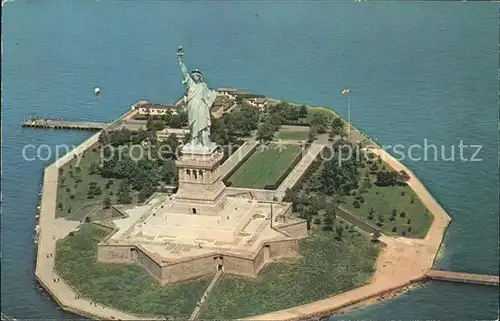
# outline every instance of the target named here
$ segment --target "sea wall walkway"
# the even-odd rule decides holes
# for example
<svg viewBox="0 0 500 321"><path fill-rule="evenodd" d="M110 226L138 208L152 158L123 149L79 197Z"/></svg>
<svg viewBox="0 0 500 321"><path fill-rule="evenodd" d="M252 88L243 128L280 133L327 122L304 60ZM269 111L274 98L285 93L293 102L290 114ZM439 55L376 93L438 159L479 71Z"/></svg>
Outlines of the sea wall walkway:
<svg viewBox="0 0 500 321"><path fill-rule="evenodd" d="M63 309L86 317L110 320L140 320L145 318L129 314L123 312L91 301L85 298L81 298L79 294L68 285L56 272L55 267L56 242L78 228L79 222L69 221L62 218L55 218L58 177L59 174L58 169L77 155L83 152L97 142L99 137L99 132L91 137L67 154L45 169L44 174L39 223L40 230L35 271L36 278L39 282ZM132 116L130 112L119 119L125 119Z"/></svg>
<svg viewBox="0 0 500 321"><path fill-rule="evenodd" d="M380 157L396 170L405 170L410 177L408 184L422 201L434 218L428 233L425 239L416 239L401 237L390 237L382 234L378 239L386 245L377 261L377 270L370 284L361 287L323 300L283 310L245 318L245 320L298 320L324 317L354 306L372 304L383 298L386 294L398 291L419 282L426 280L428 270L431 268L451 219L440 205L431 195L414 173L382 149L375 147L370 150Z"/></svg>

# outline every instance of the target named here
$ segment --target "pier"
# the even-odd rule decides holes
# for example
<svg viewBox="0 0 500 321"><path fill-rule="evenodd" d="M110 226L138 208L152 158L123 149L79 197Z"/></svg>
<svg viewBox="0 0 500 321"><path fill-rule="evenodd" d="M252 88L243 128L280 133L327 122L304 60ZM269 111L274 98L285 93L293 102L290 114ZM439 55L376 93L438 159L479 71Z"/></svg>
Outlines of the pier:
<svg viewBox="0 0 500 321"><path fill-rule="evenodd" d="M45 119L43 118L32 118L22 122L21 125L23 127L42 128L53 129L69 129L80 130L99 131L105 128L110 125L107 123L80 121L56 120Z"/></svg>
<svg viewBox="0 0 500 321"><path fill-rule="evenodd" d="M455 282L471 284L488 285L495 286L499 286L499 276L481 274L477 274L454 272L449 271L433 270L429 270L426 275L428 279L442 281Z"/></svg>

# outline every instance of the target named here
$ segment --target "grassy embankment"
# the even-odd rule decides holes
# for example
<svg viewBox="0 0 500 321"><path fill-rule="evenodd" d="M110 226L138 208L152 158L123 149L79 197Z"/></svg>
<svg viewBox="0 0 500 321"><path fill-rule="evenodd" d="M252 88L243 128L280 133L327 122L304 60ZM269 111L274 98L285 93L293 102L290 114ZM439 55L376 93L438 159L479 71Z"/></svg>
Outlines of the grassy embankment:
<svg viewBox="0 0 500 321"><path fill-rule="evenodd" d="M232 176L228 179L232 184L233 187L240 187L262 189L267 185L274 185L280 177L288 168L301 151L301 147L296 145L285 145L280 149L278 145L270 144L262 148L258 147L254 154L240 166Z"/></svg>
<svg viewBox="0 0 500 321"><path fill-rule="evenodd" d="M97 245L110 231L93 223L82 225L82 228L72 236L68 236L57 243L56 260L56 268L64 279L72 285L79 292L81 296L106 305L131 313L147 316L168 316L172 318L187 318L195 307L197 301L205 290L210 280L210 276L180 284L163 287L156 281L143 269L134 265L104 264L96 263Z"/></svg>
<svg viewBox="0 0 500 321"><path fill-rule="evenodd" d="M426 235L432 222L433 218L421 201L409 186L397 186L381 187L376 185L376 176L372 173L382 171L393 171L393 169L381 159L374 158L370 160L372 164L365 163L365 167L361 170L360 177L360 186L363 186L363 181L369 176L370 186L363 193L358 189L357 195L350 195L342 197L345 202L342 206L351 212L351 213L360 217L371 224L380 228L385 234L397 236L415 237L422 238ZM364 202L359 202L359 208L353 204L357 197L362 197ZM369 168L375 164L375 168Z"/></svg>
<svg viewBox="0 0 500 321"><path fill-rule="evenodd" d="M253 280L231 276L223 276L215 291L210 298L206 312L201 316L206 319L238 318L265 313L292 307L316 301L360 286L369 282L375 270L375 264L379 251L378 245L369 241L366 236L350 228L344 235L340 241L334 238L335 232L318 231L308 238L301 241L301 253L304 257L297 261L277 263L268 266L261 274L257 280ZM341 224L341 220L337 220L335 224Z"/></svg>
<svg viewBox="0 0 500 321"><path fill-rule="evenodd" d="M56 217L66 217L73 220L80 220L90 211L94 208L96 203L109 196L113 199L115 196L121 180L117 179L110 180L101 176L97 173L91 174L90 170L92 162L100 163L101 154L99 149L95 146L88 149L82 155L80 163L78 165L78 158L74 158L59 169L59 174L57 196ZM88 198L88 193L92 183L102 191L98 195L94 193L93 198ZM113 184L107 185L108 182Z"/></svg>

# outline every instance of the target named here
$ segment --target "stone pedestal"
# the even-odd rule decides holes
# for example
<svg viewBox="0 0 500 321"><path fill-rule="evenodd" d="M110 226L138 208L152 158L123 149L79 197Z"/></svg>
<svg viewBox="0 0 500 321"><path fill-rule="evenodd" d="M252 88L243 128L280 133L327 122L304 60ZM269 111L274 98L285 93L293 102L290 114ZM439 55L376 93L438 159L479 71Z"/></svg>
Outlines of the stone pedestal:
<svg viewBox="0 0 500 321"><path fill-rule="evenodd" d="M220 164L223 154L215 145L208 147L195 147L185 146L182 150L180 158L176 163L179 173L179 187L175 197L177 202L180 206L190 204L194 206L198 205L204 208L200 213L209 214L216 213L222 209L226 198L225 191L225 186L221 180Z"/></svg>

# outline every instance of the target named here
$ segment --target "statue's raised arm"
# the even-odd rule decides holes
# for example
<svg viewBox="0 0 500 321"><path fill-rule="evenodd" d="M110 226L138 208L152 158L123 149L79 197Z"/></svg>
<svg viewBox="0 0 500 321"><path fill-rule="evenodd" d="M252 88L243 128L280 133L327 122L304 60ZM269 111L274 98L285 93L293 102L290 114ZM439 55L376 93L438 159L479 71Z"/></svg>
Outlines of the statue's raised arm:
<svg viewBox="0 0 500 321"><path fill-rule="evenodd" d="M189 73L184 61L184 55L183 48L184 47L180 46L177 51L177 55L179 58L179 63L181 68L182 78L182 84L187 87L189 87L191 78L190 73Z"/></svg>
<svg viewBox="0 0 500 321"><path fill-rule="evenodd" d="M184 53L181 45L177 51L182 74L182 82L187 89L185 98L186 106L186 111L188 115L188 120L190 131L190 140L183 148L183 152L206 152L211 151L215 148L215 144L210 139L211 114L210 110L216 98L216 92L209 89L203 79L203 74L199 69L195 69L189 72L184 62Z"/></svg>

